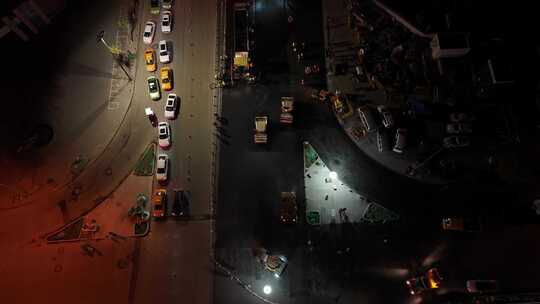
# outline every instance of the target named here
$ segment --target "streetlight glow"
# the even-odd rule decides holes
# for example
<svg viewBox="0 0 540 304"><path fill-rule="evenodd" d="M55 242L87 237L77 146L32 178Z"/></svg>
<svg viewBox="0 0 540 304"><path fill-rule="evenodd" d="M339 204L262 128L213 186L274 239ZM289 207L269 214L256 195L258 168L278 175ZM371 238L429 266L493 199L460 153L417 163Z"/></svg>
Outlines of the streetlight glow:
<svg viewBox="0 0 540 304"><path fill-rule="evenodd" d="M263 290L264 294L268 295L269 294L273 291L272 290L271 286L267 285L266 284L263 288Z"/></svg>

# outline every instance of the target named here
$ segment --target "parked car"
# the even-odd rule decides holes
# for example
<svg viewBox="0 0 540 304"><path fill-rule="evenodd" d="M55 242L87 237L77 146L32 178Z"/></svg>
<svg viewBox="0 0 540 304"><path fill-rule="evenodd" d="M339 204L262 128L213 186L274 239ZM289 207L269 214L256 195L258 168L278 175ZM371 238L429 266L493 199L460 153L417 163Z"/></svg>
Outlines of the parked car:
<svg viewBox="0 0 540 304"><path fill-rule="evenodd" d="M360 119L366 131L369 132L375 131L378 127L377 121L376 120L373 114L373 112L370 108L366 106L362 106L357 109L357 112Z"/></svg>
<svg viewBox="0 0 540 304"><path fill-rule="evenodd" d="M159 43L159 54L160 62L163 63L168 63L171 61L170 54L170 50L169 48L166 40L161 40Z"/></svg>
<svg viewBox="0 0 540 304"><path fill-rule="evenodd" d="M472 133L472 125L468 123L449 123L448 125L447 123L446 129L447 133L452 134L459 134Z"/></svg>
<svg viewBox="0 0 540 304"><path fill-rule="evenodd" d="M155 51L152 49L150 48L146 50L145 51L144 57L146 66L148 72L152 72L156 71L157 67L155 60Z"/></svg>
<svg viewBox="0 0 540 304"><path fill-rule="evenodd" d="M169 147L171 143L170 138L170 127L168 123L166 122L162 122L158 124L158 143L160 147L165 148Z"/></svg>
<svg viewBox="0 0 540 304"><path fill-rule="evenodd" d="M173 84L173 78L172 69L169 67L162 67L160 71L161 81L161 85L162 83L163 90L169 91L172 90Z"/></svg>
<svg viewBox="0 0 540 304"><path fill-rule="evenodd" d="M153 208L152 215L157 218L161 218L165 216L165 212L167 203L167 193L165 189L158 189L155 193L153 199Z"/></svg>
<svg viewBox="0 0 540 304"><path fill-rule="evenodd" d="M162 0L162 7L166 9L170 9L172 6L172 4L173 0Z"/></svg>
<svg viewBox="0 0 540 304"><path fill-rule="evenodd" d="M474 120L476 120L475 119L474 115L466 113L460 112L452 112L449 117L451 122L470 122Z"/></svg>
<svg viewBox="0 0 540 304"><path fill-rule="evenodd" d="M395 143L393 149L394 152L399 153L403 153L405 146L406 148L407 140L407 135L408 131L406 129L402 128L398 128L396 131L395 139Z"/></svg>
<svg viewBox="0 0 540 304"><path fill-rule="evenodd" d="M147 77L148 89L149 95L152 100L159 100L161 97L161 93L159 85L159 83L156 77L152 75L152 76Z"/></svg>
<svg viewBox="0 0 540 304"><path fill-rule="evenodd" d="M185 191L183 190L175 190L174 201L171 212L171 215L178 217L187 217L189 214L189 201Z"/></svg>
<svg viewBox="0 0 540 304"><path fill-rule="evenodd" d="M376 138L377 149L379 152L383 152L389 149L390 145L388 135L385 129L380 129L377 131Z"/></svg>
<svg viewBox="0 0 540 304"><path fill-rule="evenodd" d="M406 281L406 285L408 286L409 292L412 295L420 294L426 291L426 290L435 289L439 288L442 281L442 279L439 274L437 268L430 268L424 275L412 278Z"/></svg>
<svg viewBox="0 0 540 304"><path fill-rule="evenodd" d="M156 177L157 181L162 182L166 181L168 178L169 164L168 156L165 154L159 154L157 159L156 172Z"/></svg>
<svg viewBox="0 0 540 304"><path fill-rule="evenodd" d="M170 33L172 29L172 12L170 11L165 11L162 13L161 26L161 31L164 33Z"/></svg>
<svg viewBox="0 0 540 304"><path fill-rule="evenodd" d="M393 117L388 107L384 105L379 105L377 108L377 109L381 116L382 122L385 128L389 128L393 127L394 123Z"/></svg>
<svg viewBox="0 0 540 304"><path fill-rule="evenodd" d="M466 287L468 292L473 293L482 293L497 292L499 288L499 286L498 281L494 280L468 280L466 283Z"/></svg>
<svg viewBox="0 0 540 304"><path fill-rule="evenodd" d="M453 135L455 136L450 136L443 139L443 146L446 148L453 148L466 147L470 145L470 141L469 137L465 136L461 136Z"/></svg>
<svg viewBox="0 0 540 304"><path fill-rule="evenodd" d="M147 44L151 44L154 38L156 25L153 21L147 21L144 28L143 35L143 43Z"/></svg>
<svg viewBox="0 0 540 304"><path fill-rule="evenodd" d="M169 119L173 119L175 118L178 105L177 104L177 95L173 93L169 93L167 97L164 114L165 118Z"/></svg>

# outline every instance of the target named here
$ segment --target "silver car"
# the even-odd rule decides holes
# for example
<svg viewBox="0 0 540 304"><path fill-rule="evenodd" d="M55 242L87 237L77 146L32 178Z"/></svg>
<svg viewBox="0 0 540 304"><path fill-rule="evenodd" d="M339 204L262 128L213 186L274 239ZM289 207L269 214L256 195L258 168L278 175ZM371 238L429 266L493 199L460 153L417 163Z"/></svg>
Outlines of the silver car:
<svg viewBox="0 0 540 304"><path fill-rule="evenodd" d="M170 50L166 40L161 40L159 43L159 59L161 63L168 63L171 61L170 54Z"/></svg>
<svg viewBox="0 0 540 304"><path fill-rule="evenodd" d="M176 114L177 107L177 95L173 93L168 94L168 95L164 111L164 114L165 118L170 119L174 119Z"/></svg>
<svg viewBox="0 0 540 304"><path fill-rule="evenodd" d="M159 154L157 159L156 172L156 179L161 182L167 181L169 168L168 161L168 156L165 154Z"/></svg>
<svg viewBox="0 0 540 304"><path fill-rule="evenodd" d="M396 131L395 139L395 143L393 149L394 152L402 154L407 143L407 130L403 128L398 128Z"/></svg>
<svg viewBox="0 0 540 304"><path fill-rule="evenodd" d="M393 116L387 106L381 105L380 104L377 108L377 109L381 116L382 120L382 122L385 128L391 128L394 124Z"/></svg>
<svg viewBox="0 0 540 304"><path fill-rule="evenodd" d="M161 27L161 31L164 33L170 33L172 29L172 12L170 11L164 11L162 14Z"/></svg>
<svg viewBox="0 0 540 304"><path fill-rule="evenodd" d="M168 123L166 122L162 122L158 124L158 143L161 148L165 148L169 147L171 143L170 136L170 127Z"/></svg>
<svg viewBox="0 0 540 304"><path fill-rule="evenodd" d="M145 25L143 35L143 43L146 44L151 44L153 40L155 33L155 28L156 26L154 22L152 21L147 21Z"/></svg>

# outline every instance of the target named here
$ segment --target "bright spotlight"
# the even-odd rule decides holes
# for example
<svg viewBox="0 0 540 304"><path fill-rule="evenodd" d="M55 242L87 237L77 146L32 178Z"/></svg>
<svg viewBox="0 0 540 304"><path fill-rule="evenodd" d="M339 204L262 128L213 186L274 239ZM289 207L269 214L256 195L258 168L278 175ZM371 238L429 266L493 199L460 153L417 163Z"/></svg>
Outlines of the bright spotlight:
<svg viewBox="0 0 540 304"><path fill-rule="evenodd" d="M332 179L337 179L337 175L338 176L336 172L335 171L331 171L329 174L329 177Z"/></svg>
<svg viewBox="0 0 540 304"><path fill-rule="evenodd" d="M267 285L266 284L263 288L263 290L264 294L269 295L272 291L272 290L271 286Z"/></svg>

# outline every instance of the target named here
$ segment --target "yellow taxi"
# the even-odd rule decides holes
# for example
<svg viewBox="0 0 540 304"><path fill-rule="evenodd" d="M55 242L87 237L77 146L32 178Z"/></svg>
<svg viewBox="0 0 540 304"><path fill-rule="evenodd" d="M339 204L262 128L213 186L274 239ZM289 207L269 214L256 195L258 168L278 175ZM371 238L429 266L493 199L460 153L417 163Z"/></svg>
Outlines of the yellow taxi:
<svg viewBox="0 0 540 304"><path fill-rule="evenodd" d="M167 193L165 189L158 189L155 193L153 199L153 210L152 215L156 218L163 218L165 215L166 206L167 198Z"/></svg>
<svg viewBox="0 0 540 304"><path fill-rule="evenodd" d="M152 72L156 71L157 68L155 60L155 51L152 49L147 49L145 52L144 57L146 65L147 70L148 72Z"/></svg>
<svg viewBox="0 0 540 304"><path fill-rule="evenodd" d="M163 67L160 72L161 78L162 88L167 91L172 90L172 69L168 67Z"/></svg>

